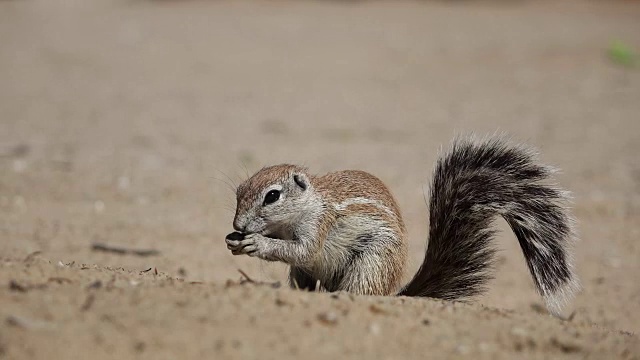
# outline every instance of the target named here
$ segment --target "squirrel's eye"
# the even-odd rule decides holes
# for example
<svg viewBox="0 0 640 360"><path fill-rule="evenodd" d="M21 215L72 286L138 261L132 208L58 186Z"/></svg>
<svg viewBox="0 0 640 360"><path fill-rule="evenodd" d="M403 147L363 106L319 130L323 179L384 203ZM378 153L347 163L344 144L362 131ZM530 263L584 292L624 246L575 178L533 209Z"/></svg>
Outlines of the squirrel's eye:
<svg viewBox="0 0 640 360"><path fill-rule="evenodd" d="M272 204L278 200L280 196L280 192L277 190L270 190L266 195L263 204L264 205Z"/></svg>

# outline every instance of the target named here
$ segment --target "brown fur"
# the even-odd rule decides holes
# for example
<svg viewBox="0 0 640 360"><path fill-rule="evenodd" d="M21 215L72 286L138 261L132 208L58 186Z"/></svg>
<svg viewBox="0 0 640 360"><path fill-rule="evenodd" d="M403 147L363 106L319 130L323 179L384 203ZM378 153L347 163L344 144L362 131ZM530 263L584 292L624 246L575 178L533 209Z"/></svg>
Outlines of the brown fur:
<svg viewBox="0 0 640 360"><path fill-rule="evenodd" d="M366 172L351 170L335 172L320 176L310 175L304 167L284 164L263 168L237 188L237 210L235 224L245 214L253 212L251 216L258 217L262 207L267 207L260 202L265 189L285 183L296 174L306 177L309 183L305 191L313 200L291 213L291 218L306 213L315 214L302 223L287 224L291 229L293 241L303 233L311 232L313 237L303 249L310 254L307 262L292 264L291 286L310 288L319 280L324 288L334 291L343 290L365 295L391 295L399 289L406 262L407 252L406 230L396 201L381 180ZM295 207L296 191L290 190L284 197ZM271 261L277 248L260 256Z"/></svg>
<svg viewBox="0 0 640 360"><path fill-rule="evenodd" d="M535 163L532 152L522 147L509 145L498 138L480 142L465 139L455 142L450 152L438 160L430 193L430 235L423 263L411 281L398 292L406 263L407 251L406 230L397 203L383 182L367 172L350 170L334 172L319 176L309 174L305 168L293 165L278 165L264 168L238 187L234 228L244 235L227 238L227 245L234 255L246 254L271 261L281 261L290 265L290 282L292 286L314 290L318 281L329 291L343 290L357 294L423 296L454 300L480 294L490 276L494 257L492 221L496 216L503 216L515 233L537 287L552 313L559 314L562 307L578 287L578 282L572 270L569 248L572 239L571 216L564 205L566 193L542 182L552 173L548 167Z"/></svg>

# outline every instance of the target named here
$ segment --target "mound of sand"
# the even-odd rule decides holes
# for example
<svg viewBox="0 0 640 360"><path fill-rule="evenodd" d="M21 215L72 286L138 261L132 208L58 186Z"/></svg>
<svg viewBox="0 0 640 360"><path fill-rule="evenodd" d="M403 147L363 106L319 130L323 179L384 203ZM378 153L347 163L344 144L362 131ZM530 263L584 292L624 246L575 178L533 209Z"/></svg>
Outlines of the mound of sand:
<svg viewBox="0 0 640 360"><path fill-rule="evenodd" d="M0 282L10 285L0 295L4 322L0 351L6 358L49 358L66 359L89 356L93 359L128 358L142 355L149 358L216 358L251 357L288 358L299 357L323 359L330 357L389 358L421 358L425 356L471 355L475 358L510 359L524 355L542 358L556 358L560 355L600 358L632 358L640 352L640 343L635 335L604 329L592 324L558 320L545 314L530 316L483 306L423 299L355 296L345 293L312 293L290 290L277 283L258 283L251 279L223 284L190 282L153 271L135 271L77 264L55 264L39 258L32 258L25 261L5 259L1 263Z"/></svg>

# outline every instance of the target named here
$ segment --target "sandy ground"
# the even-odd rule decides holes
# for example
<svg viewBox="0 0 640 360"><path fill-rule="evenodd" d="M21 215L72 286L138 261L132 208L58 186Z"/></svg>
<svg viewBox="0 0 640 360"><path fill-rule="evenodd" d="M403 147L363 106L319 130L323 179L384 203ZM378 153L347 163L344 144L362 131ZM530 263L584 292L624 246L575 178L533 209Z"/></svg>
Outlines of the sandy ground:
<svg viewBox="0 0 640 360"><path fill-rule="evenodd" d="M132 0L96 1L0 1L0 359L134 358L325 358L329 357L407 358L472 356L478 358L640 358L640 260L640 70L616 65L606 57L606 48L616 38L640 48L640 5L636 2L521 2L157 1ZM411 275L420 263L428 226L423 191L440 147L458 133L502 131L541 149L543 160L564 169L557 182L572 190L580 239L574 256L584 289L567 311L569 322L550 317L542 309L513 236L504 230L499 238L500 263L488 294L467 305L423 299L352 297L347 294L303 293L272 285L285 279L285 267L229 254L223 236L232 230L233 185L262 166L282 162L302 163L317 172L350 168L370 171L388 183L401 205L411 237ZM91 251L94 242L160 252L146 257ZM240 281L239 268L261 285Z"/></svg>

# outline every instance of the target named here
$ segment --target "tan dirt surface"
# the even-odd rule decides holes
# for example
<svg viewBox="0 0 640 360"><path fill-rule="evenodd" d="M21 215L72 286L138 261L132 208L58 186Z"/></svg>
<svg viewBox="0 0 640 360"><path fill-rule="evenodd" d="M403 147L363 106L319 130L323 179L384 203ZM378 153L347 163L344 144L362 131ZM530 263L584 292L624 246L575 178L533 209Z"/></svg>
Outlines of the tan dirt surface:
<svg viewBox="0 0 640 360"><path fill-rule="evenodd" d="M640 359L640 101L640 67L624 67L607 56L607 50L616 39L640 50L640 3L633 1L524 2L284 1L0 0L0 359L339 358L602 358ZM457 134L473 132L480 134L502 132L541 149L541 159L562 169L557 182L572 191L580 239L574 254L583 289L566 313L571 319L563 322L544 313L514 237L500 220L499 263L488 293L469 305L425 299L354 297L347 294L305 293L276 286L287 278L285 266L231 255L222 240L230 232L235 202L231 187L262 166L282 162L302 163L317 173L348 168L370 171L387 183L399 200L411 238L409 278L421 262L428 225L424 194L438 150ZM92 251L92 243L160 252L149 256ZM259 284L243 281L238 268Z"/></svg>

